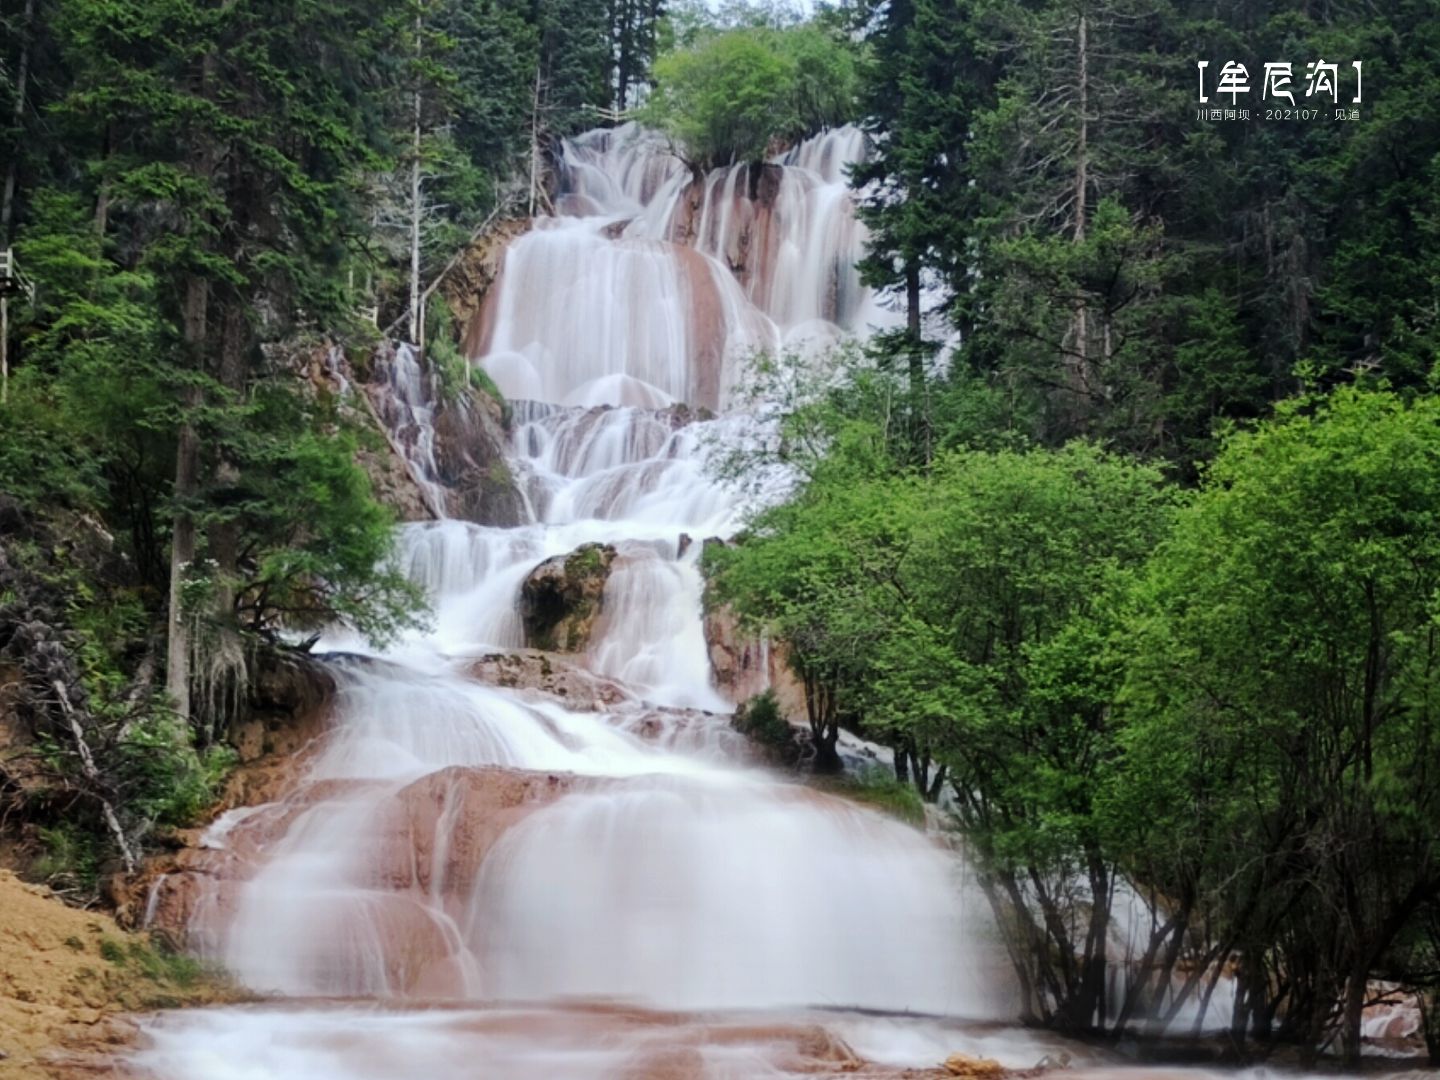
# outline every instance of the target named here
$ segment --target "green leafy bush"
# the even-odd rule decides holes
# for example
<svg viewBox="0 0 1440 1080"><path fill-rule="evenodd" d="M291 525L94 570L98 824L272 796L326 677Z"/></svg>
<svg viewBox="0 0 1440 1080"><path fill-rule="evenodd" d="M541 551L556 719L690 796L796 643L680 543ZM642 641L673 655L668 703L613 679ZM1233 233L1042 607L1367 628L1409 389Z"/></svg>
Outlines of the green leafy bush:
<svg viewBox="0 0 1440 1080"><path fill-rule="evenodd" d="M195 748L185 727L164 712L154 712L130 726L123 741L117 746L118 760L117 771L128 792L127 808L151 823L173 826L188 826L215 801L219 786L236 762L235 752L227 746L213 745L202 752Z"/></svg>
<svg viewBox="0 0 1440 1080"><path fill-rule="evenodd" d="M662 55L655 63L656 88L646 106L645 121L669 133L691 160L705 166L763 159L773 138L796 139L855 118L858 69L853 47L846 41L811 23L789 28L747 27L703 35L693 44Z"/></svg>
<svg viewBox="0 0 1440 1080"><path fill-rule="evenodd" d="M794 746L795 729L782 717L774 691L767 689L742 704L735 712L733 726L740 732L765 747L781 751Z"/></svg>

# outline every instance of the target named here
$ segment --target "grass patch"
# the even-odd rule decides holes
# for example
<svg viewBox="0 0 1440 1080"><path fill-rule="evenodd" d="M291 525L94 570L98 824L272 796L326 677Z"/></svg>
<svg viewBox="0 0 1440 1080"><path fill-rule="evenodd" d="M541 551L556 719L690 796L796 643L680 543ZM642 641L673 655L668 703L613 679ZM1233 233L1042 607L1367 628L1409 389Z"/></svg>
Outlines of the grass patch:
<svg viewBox="0 0 1440 1080"><path fill-rule="evenodd" d="M506 406L505 398L494 380L484 368L478 364L470 364L469 369L470 383L472 388L489 396L504 407Z"/></svg>
<svg viewBox="0 0 1440 1080"><path fill-rule="evenodd" d="M913 785L899 781L891 769L876 765L851 774L826 780L821 786L835 794L872 807L917 827L924 825L925 815L924 801Z"/></svg>
<svg viewBox="0 0 1440 1080"><path fill-rule="evenodd" d="M162 938L155 936L149 939L137 938L124 942L108 938L101 941L100 954L117 969L107 976L107 984L121 1002L133 1008L173 1008L189 1005L218 1003L239 1000L245 996L220 969L174 948Z"/></svg>
<svg viewBox="0 0 1440 1080"><path fill-rule="evenodd" d="M101 856L99 843L94 835L70 822L64 822L52 828L40 828L37 833L45 849L36 859L29 872L30 876L53 887L74 887L86 893L94 893L98 886Z"/></svg>

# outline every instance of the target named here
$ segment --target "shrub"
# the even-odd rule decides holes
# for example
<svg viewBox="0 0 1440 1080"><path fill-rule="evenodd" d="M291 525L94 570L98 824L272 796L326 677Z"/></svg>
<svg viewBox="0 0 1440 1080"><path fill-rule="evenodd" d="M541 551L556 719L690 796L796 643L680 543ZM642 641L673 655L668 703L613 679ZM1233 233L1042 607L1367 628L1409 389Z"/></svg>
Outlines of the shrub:
<svg viewBox="0 0 1440 1080"><path fill-rule="evenodd" d="M654 63L656 88L645 108L645 121L667 132L695 164L705 166L763 159L772 138L795 139L854 118L858 82L856 57L849 43L816 26L807 24L790 28L746 27L702 36L695 44L667 53Z"/></svg>
<svg viewBox="0 0 1440 1080"><path fill-rule="evenodd" d="M795 731L781 714L774 692L768 689L743 703L736 711L732 725L744 735L765 747L780 750L793 748Z"/></svg>

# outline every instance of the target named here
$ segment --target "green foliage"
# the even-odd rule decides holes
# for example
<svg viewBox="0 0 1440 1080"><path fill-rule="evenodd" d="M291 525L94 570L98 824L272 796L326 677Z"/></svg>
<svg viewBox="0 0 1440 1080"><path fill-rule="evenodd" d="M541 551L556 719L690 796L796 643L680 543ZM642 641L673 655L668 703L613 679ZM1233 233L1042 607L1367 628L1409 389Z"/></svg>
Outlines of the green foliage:
<svg viewBox="0 0 1440 1080"><path fill-rule="evenodd" d="M427 312L426 351L425 359L438 375L441 394L448 401L458 400L468 388L485 394L502 406L502 410L508 414L508 406L497 384L481 365L470 363L462 354L456 341L453 324L453 318L447 305L442 302L432 304Z"/></svg>
<svg viewBox="0 0 1440 1080"><path fill-rule="evenodd" d="M733 725L737 730L766 748L776 751L785 751L793 746L795 731L781 713L774 691L768 689L741 704L735 711Z"/></svg>
<svg viewBox="0 0 1440 1080"><path fill-rule="evenodd" d="M241 525L256 557L237 584L235 609L242 626L259 633L318 629L334 621L344 622L380 643L405 628L415 624L423 605L417 590L392 563L394 513L374 499L367 474L354 462L355 437L348 433L287 435L282 424L291 407L282 404L269 419L278 425L246 448L247 480L215 515Z"/></svg>
<svg viewBox="0 0 1440 1080"><path fill-rule="evenodd" d="M792 140L856 118L857 64L854 46L817 25L805 24L789 28L749 27L701 35L695 43L664 54L655 63L656 89L645 105L645 121L670 133L690 159L705 166L764 159L774 139Z"/></svg>
<svg viewBox="0 0 1440 1080"><path fill-rule="evenodd" d="M1138 592L1123 702L1125 762L1112 796L1116 849L1136 875L1200 906L1256 971L1277 964L1297 986L1285 1027L1307 1037L1328 1018L1310 1011L1355 989L1401 926L1440 893L1440 846L1432 827L1440 811L1440 731L1437 727L1436 628L1440 588L1440 404L1431 398L1408 403L1392 393L1346 390L1286 404L1275 419L1229 438ZM1342 914L1332 903L1341 894L1351 898Z"/></svg>
<svg viewBox="0 0 1440 1080"><path fill-rule="evenodd" d="M872 807L917 827L923 826L925 821L925 804L920 794L913 785L898 780L893 771L883 767L871 766L827 784L826 788L843 797Z"/></svg>
<svg viewBox="0 0 1440 1080"><path fill-rule="evenodd" d="M486 370L479 364L467 364L470 386L474 389L485 394L501 405L506 414L508 424L508 416L509 406L505 399L501 390Z"/></svg>
<svg viewBox="0 0 1440 1080"><path fill-rule="evenodd" d="M919 317L917 290L921 274L936 273L961 296L966 290L968 242L976 207L970 162L973 125L986 94L972 23L956 17L954 6L941 0L905 0L876 7L869 31L870 49L863 73L862 91L867 127L875 139L875 152L854 170L853 183L863 194L860 213L872 232L870 249L861 267L869 284L908 287L907 306L913 319Z"/></svg>
<svg viewBox="0 0 1440 1080"><path fill-rule="evenodd" d="M93 893L98 886L102 857L100 845L95 835L73 822L59 822L54 827L41 827L37 833L45 850L30 868L32 876L57 888L65 887L76 888L85 893Z"/></svg>
<svg viewBox="0 0 1440 1080"><path fill-rule="evenodd" d="M100 957L118 969L126 987L125 1000L133 1000L135 1007L149 1009L174 1008L190 1004L210 1003L234 997L233 989L218 969L179 950L156 934L152 939L133 938L124 942L102 937L99 946Z"/></svg>
<svg viewBox="0 0 1440 1080"><path fill-rule="evenodd" d="M575 580L594 577L604 573L608 565L605 549L600 545L591 543L582 545L565 560L565 573L568 578Z"/></svg>
<svg viewBox="0 0 1440 1080"><path fill-rule="evenodd" d="M194 824L214 803L222 782L238 761L233 750L218 744L200 752L193 746L188 729L163 712L156 711L129 726L123 739L117 744L111 765L126 795L127 810L151 824L182 827Z"/></svg>

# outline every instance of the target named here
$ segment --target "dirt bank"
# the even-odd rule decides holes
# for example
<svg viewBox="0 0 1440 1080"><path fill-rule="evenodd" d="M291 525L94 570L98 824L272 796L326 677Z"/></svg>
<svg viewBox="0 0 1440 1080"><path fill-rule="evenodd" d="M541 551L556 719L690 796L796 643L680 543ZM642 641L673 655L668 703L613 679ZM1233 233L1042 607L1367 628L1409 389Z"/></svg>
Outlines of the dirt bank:
<svg viewBox="0 0 1440 1080"><path fill-rule="evenodd" d="M170 955L141 936L121 931L107 914L68 907L42 887L26 884L9 871L0 870L0 1077L10 1080L89 1075L97 1058L109 1058L136 1035L133 1023L121 1014L138 1010L235 1000L239 994L188 958Z"/></svg>

